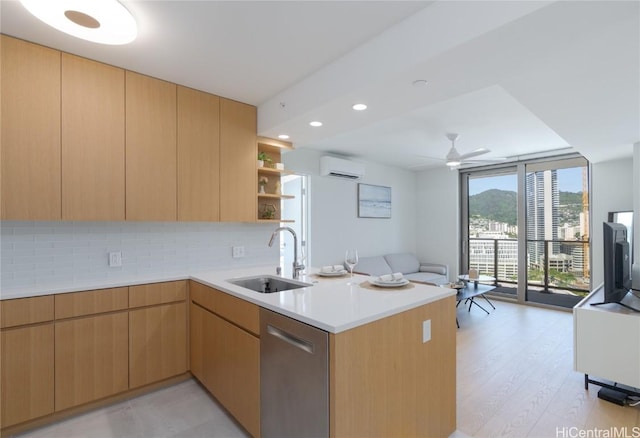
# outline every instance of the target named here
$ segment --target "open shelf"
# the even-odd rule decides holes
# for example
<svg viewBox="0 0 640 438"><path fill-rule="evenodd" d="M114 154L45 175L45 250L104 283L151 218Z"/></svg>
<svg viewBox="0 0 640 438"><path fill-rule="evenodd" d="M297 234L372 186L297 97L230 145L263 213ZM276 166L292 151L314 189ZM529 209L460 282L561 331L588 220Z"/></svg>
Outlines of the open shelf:
<svg viewBox="0 0 640 438"><path fill-rule="evenodd" d="M279 195L275 194L263 193L259 193L256 195L260 198L264 198L281 199L293 199L296 197L293 195L283 195L285 194Z"/></svg>
<svg viewBox="0 0 640 438"><path fill-rule="evenodd" d="M267 167L257 167L258 182L262 178L267 180L264 189L266 193L257 193L257 221L261 223L291 223L295 220L281 219L282 201L296 198L292 195L280 194L274 194L281 190L281 176L293 173L285 169L278 169L266 166ZM258 152L265 152L271 159L273 163L280 163L282 158L281 151L293 150L293 145L289 142L263 137L258 137L257 144L257 148ZM270 212L273 217L264 217L266 211Z"/></svg>
<svg viewBox="0 0 640 438"><path fill-rule="evenodd" d="M292 223L296 222L294 220L282 219L283 220L275 219L258 219L258 222L261 223Z"/></svg>
<svg viewBox="0 0 640 438"><path fill-rule="evenodd" d="M260 174L267 175L288 175L294 173L289 170L285 169L279 169L268 167L258 167L257 169L259 176Z"/></svg>

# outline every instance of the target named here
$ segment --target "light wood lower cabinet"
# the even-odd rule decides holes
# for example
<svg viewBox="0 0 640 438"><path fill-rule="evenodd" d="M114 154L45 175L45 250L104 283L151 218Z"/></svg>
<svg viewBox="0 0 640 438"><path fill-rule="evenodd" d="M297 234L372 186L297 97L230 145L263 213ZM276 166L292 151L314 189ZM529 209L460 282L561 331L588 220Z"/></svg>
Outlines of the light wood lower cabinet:
<svg viewBox="0 0 640 438"><path fill-rule="evenodd" d="M52 322L43 325L5 330L1 334L1 409L0 424L2 428L52 413L54 409L54 327Z"/></svg>
<svg viewBox="0 0 640 438"><path fill-rule="evenodd" d="M260 349L259 338L195 304L191 304L191 371L252 436L256 437L260 436Z"/></svg>
<svg viewBox="0 0 640 438"><path fill-rule="evenodd" d="M187 371L187 314L186 302L181 302L129 311L129 369L130 387L134 388L165 379L183 373Z"/></svg>
<svg viewBox="0 0 640 438"><path fill-rule="evenodd" d="M330 349L330 437L380 437L401 436L439 437L451 435L456 428L456 333L454 296L369 323L344 332L329 335ZM430 321L430 341L423 341L424 321Z"/></svg>
<svg viewBox="0 0 640 438"><path fill-rule="evenodd" d="M260 350L259 327L259 306L201 284L191 281L189 286L190 292L190 364L192 374L212 393L252 436L256 437L260 436Z"/></svg>
<svg viewBox="0 0 640 438"><path fill-rule="evenodd" d="M55 407L57 411L122 392L128 390L128 323L127 312L80 318L55 323Z"/></svg>

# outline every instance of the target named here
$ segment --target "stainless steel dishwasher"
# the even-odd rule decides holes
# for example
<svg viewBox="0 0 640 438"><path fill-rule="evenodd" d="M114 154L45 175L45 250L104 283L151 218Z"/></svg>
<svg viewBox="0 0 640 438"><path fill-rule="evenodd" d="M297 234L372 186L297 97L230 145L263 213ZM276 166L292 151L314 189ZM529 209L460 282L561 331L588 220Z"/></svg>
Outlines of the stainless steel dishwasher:
<svg viewBox="0 0 640 438"><path fill-rule="evenodd" d="M328 360L328 333L324 331L265 309L260 309L261 334L260 345L261 410L261 437L266 438L294 438L329 437Z"/></svg>

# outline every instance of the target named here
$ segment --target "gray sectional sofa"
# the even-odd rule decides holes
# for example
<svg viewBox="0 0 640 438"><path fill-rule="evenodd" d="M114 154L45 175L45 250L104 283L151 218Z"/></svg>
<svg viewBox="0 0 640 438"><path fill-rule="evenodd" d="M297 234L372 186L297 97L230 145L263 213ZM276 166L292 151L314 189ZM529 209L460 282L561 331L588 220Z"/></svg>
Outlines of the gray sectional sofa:
<svg viewBox="0 0 640 438"><path fill-rule="evenodd" d="M419 261L414 254L408 253L400 253L396 254L389 254L381 256L361 257L358 263L354 268L354 273L379 276L382 275L401 272L405 278L413 282L432 283L439 285L444 284L449 282L448 273L448 265L444 264L430 263L424 263Z"/></svg>

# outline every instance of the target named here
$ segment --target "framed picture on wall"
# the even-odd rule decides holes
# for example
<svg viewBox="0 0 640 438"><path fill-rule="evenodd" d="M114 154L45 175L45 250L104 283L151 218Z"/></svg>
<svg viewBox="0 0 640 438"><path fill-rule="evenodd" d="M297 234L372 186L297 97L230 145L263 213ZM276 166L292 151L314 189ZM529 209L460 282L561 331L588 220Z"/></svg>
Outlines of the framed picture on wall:
<svg viewBox="0 0 640 438"><path fill-rule="evenodd" d="M358 183L358 218L391 218L391 187L390 187Z"/></svg>

